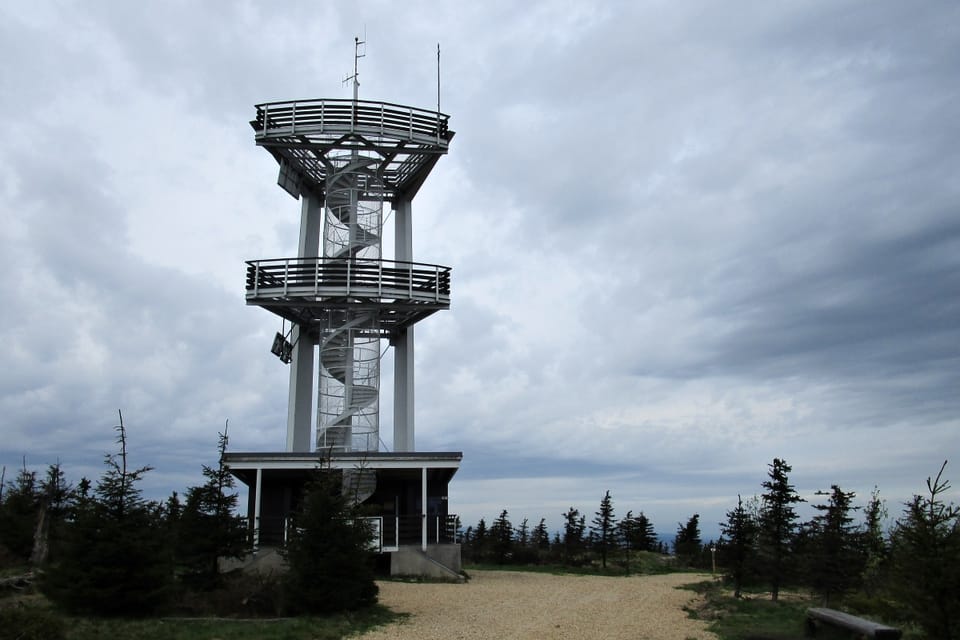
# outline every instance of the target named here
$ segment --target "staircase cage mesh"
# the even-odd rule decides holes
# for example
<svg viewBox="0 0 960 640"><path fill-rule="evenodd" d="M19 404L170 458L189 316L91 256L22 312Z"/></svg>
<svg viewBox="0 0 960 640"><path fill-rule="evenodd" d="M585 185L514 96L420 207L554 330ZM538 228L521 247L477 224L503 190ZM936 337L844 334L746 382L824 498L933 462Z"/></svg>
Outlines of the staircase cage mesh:
<svg viewBox="0 0 960 640"><path fill-rule="evenodd" d="M337 451L377 451L379 447L379 380L380 346L376 315L364 311L343 310L328 312L326 325L320 336L320 370L318 378L318 412L317 449ZM381 256L381 238L383 215L382 189L373 170L375 160L354 153L331 158L334 170L328 173L324 222L324 258L344 261L344 267L367 260L378 260Z"/></svg>

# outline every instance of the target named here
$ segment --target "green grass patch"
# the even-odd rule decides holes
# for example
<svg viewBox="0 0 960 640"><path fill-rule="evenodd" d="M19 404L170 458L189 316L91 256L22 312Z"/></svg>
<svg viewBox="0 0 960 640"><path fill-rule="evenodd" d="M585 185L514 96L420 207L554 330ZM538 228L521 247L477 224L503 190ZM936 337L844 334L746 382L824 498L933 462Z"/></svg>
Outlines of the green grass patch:
<svg viewBox="0 0 960 640"><path fill-rule="evenodd" d="M781 592L779 602L772 602L767 594L745 594L744 598L736 599L720 583L708 581L687 586L703 596L706 600L694 608L688 609L688 615L709 622L708 629L716 634L723 640L791 640L804 638L804 627L807 608L816 604L810 596ZM845 637L828 635L826 631L821 637L827 640Z"/></svg>
<svg viewBox="0 0 960 640"><path fill-rule="evenodd" d="M376 627L406 618L406 614L398 614L378 605L364 610L322 617L308 617L241 620L222 618L188 619L169 618L133 620L84 618L67 618L67 640L100 640L104 638L122 638L130 640L336 640L363 633Z"/></svg>

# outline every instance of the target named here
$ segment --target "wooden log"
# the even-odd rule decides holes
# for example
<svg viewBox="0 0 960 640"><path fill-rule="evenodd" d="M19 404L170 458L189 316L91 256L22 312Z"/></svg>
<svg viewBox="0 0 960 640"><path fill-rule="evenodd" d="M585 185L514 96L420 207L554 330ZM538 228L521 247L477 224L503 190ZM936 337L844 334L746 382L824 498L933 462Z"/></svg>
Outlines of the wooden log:
<svg viewBox="0 0 960 640"><path fill-rule="evenodd" d="M902 634L901 630L836 610L825 608L808 608L807 613L807 628L810 635L815 635L817 623L821 623L851 631L865 638L879 640L899 640Z"/></svg>

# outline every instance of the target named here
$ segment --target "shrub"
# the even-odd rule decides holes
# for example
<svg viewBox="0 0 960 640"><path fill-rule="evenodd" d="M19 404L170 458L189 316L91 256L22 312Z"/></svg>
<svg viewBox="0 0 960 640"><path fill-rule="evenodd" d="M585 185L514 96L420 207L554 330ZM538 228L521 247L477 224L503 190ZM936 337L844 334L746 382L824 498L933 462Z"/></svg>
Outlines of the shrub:
<svg viewBox="0 0 960 640"><path fill-rule="evenodd" d="M62 640L66 638L66 626L63 620L52 611L35 607L8 607L0 610L0 640Z"/></svg>

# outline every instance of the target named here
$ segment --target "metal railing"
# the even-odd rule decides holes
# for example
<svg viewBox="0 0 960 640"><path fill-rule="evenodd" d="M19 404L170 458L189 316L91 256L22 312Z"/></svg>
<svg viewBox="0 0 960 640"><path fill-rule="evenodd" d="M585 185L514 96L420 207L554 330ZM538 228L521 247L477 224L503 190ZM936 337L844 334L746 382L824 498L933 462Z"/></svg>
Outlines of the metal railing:
<svg viewBox="0 0 960 640"><path fill-rule="evenodd" d="M246 288L248 299L262 296L368 296L382 298L403 298L422 301L449 302L451 268L432 264L376 259L319 258L290 258L247 261Z"/></svg>
<svg viewBox="0 0 960 640"><path fill-rule="evenodd" d="M449 116L441 113L392 103L362 100L338 99L271 102L256 105L257 115L252 124L258 138L273 136L321 134L325 132L355 132L388 136L394 136L436 144L446 143L449 137L448 124Z"/></svg>
<svg viewBox="0 0 960 640"><path fill-rule="evenodd" d="M396 549L403 545L421 545L423 540L423 526L427 531L427 545L457 543L456 515L434 516L410 515L412 516L378 516L368 518L375 538L371 540L371 549L379 551ZM251 532L252 543L255 548L285 545L289 539L293 524L289 517L260 517L256 522Z"/></svg>

